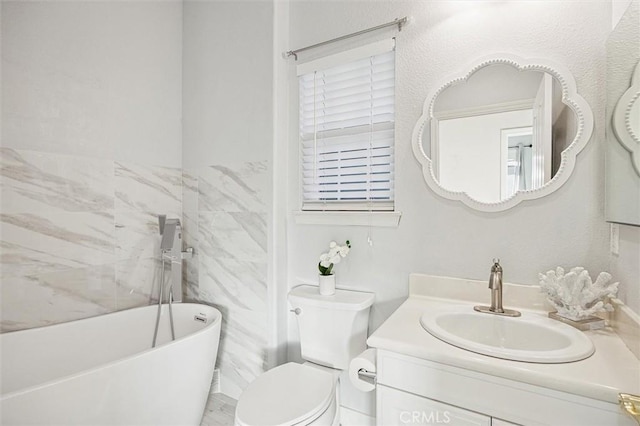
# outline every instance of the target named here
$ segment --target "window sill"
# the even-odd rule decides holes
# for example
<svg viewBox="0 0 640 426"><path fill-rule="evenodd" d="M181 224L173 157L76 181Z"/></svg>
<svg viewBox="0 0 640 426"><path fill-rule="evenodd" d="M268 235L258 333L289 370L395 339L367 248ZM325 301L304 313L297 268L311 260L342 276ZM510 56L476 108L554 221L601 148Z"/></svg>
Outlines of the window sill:
<svg viewBox="0 0 640 426"><path fill-rule="evenodd" d="M395 228L399 226L401 216L401 212L397 211L377 211L373 212L355 211L293 211L295 223L299 225L331 225L340 226L344 225L359 226L391 227Z"/></svg>

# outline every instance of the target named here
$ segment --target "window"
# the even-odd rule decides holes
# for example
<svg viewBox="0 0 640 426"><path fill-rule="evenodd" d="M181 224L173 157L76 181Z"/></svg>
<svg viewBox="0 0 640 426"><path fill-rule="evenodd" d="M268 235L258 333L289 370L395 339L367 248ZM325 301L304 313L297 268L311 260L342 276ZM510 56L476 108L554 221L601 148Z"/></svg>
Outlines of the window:
<svg viewBox="0 0 640 426"><path fill-rule="evenodd" d="M302 210L349 210L353 211L394 210L394 131L395 63L394 40L380 42L313 61L298 66L299 90L299 130L301 161Z"/></svg>

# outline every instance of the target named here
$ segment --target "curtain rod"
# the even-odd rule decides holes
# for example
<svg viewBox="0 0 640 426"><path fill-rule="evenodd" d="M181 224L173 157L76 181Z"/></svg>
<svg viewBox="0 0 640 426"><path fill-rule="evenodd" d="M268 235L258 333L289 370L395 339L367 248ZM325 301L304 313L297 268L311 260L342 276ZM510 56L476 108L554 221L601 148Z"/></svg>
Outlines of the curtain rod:
<svg viewBox="0 0 640 426"><path fill-rule="evenodd" d="M298 59L297 54L301 52L321 46L339 41L384 28L392 26L398 26L398 31L402 31L402 26L408 24L409 18L405 16L406 17L401 18L397 18L393 21L389 22L353 33L322 42L301 48L295 50L291 50L284 53L285 59L292 56L297 60Z"/></svg>

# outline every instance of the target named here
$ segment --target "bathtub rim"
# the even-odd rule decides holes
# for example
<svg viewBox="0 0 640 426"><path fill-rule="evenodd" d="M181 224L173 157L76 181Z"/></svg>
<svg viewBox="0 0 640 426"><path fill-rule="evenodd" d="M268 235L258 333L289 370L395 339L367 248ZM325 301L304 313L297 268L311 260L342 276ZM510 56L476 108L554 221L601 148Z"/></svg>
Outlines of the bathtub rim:
<svg viewBox="0 0 640 426"><path fill-rule="evenodd" d="M192 339L208 331L212 328L219 326L221 329L222 317L222 313L216 308L210 305L199 303L184 303L180 302L173 305L182 305L205 306L214 310L217 314L216 319L201 329L169 342L155 347L151 347L145 350L123 358L96 366L79 372L13 391L4 394L0 394L0 402L27 393L90 374L102 369L124 363L126 361L138 358L150 352L173 346L181 342ZM22 332L27 333L33 331L40 330L47 327L55 327L67 325L73 322L91 320L105 317L116 314L122 314L123 312L137 310L153 308L157 308L157 304L126 309L92 317L84 318L51 325L9 332L5 334ZM163 308L169 304L162 304ZM220 341L218 337L218 350Z"/></svg>

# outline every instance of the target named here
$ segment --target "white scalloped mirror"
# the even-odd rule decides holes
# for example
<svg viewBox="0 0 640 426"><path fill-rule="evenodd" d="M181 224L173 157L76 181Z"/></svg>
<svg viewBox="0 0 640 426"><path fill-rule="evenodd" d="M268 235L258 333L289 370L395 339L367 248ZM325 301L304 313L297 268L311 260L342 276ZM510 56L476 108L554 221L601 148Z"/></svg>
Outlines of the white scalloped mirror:
<svg viewBox="0 0 640 426"><path fill-rule="evenodd" d="M629 151L635 171L640 177L640 62L635 67L630 86L620 98L613 112L612 125L613 130L619 142Z"/></svg>
<svg viewBox="0 0 640 426"><path fill-rule="evenodd" d="M465 71L438 85L425 102L422 115L415 126L413 134L413 152L421 164L425 182L438 194L449 199L458 200L475 209L483 211L501 211L512 207L524 200L542 197L554 191L568 179L575 165L576 157L591 137L594 122L591 109L584 99L578 95L573 77L565 67L543 60L528 60L509 55L501 55L482 59L473 64Z"/></svg>

